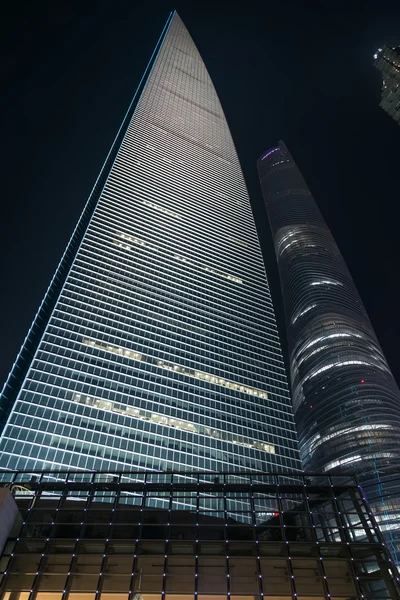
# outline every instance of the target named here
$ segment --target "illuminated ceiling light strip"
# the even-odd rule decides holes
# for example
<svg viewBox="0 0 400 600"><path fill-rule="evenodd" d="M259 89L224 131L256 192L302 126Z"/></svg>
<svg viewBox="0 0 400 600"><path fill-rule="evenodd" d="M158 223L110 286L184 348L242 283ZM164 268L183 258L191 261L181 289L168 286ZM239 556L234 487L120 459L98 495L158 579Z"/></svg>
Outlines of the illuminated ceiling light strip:
<svg viewBox="0 0 400 600"><path fill-rule="evenodd" d="M343 286L343 283L337 281L329 280L319 280L321 281L317 281L310 283L311 286L320 285L326 285Z"/></svg>
<svg viewBox="0 0 400 600"><path fill-rule="evenodd" d="M333 433L322 436L319 434L312 440L310 442L310 450L312 451L319 446L325 442L338 437L345 435L352 434L356 432L363 432L373 430L383 430L392 429L394 426L387 424L366 424L359 426L355 427L351 427L337 431Z"/></svg>
<svg viewBox="0 0 400 600"><path fill-rule="evenodd" d="M138 352L121 347L98 343L97 341L86 338L83 338L83 343L91 347L141 361L175 372L214 384L268 400L268 394L264 391L218 377L205 372L200 371L193 369L189 369L177 364L165 362L161 360L157 360L147 356L147 357Z"/></svg>
<svg viewBox="0 0 400 600"><path fill-rule="evenodd" d="M359 334L353 333L335 333L327 335L321 336L310 342L301 350L302 351L306 350L317 343L329 339L342 337L346 338L353 337L357 338L361 338L364 337ZM300 353L300 349L299 352Z"/></svg>
<svg viewBox="0 0 400 600"><path fill-rule="evenodd" d="M316 304L312 304L302 311L298 313L297 314L292 320L292 324L294 324L298 319L311 310L317 306Z"/></svg>
<svg viewBox="0 0 400 600"><path fill-rule="evenodd" d="M333 363L326 365L325 365L316 371L305 378L303 379L303 383L307 380L312 378L325 371L337 367L352 365L363 365L372 367L376 366L372 364L364 361L351 360L349 361L344 361Z"/></svg>

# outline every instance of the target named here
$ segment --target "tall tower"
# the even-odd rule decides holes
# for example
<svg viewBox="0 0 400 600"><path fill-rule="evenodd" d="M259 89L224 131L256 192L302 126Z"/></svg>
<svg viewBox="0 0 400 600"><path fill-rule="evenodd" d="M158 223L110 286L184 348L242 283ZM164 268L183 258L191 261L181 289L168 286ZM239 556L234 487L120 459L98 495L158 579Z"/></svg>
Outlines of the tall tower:
<svg viewBox="0 0 400 600"><path fill-rule="evenodd" d="M277 467L292 470L300 467L293 416L272 304L245 182L225 117L207 70L189 34L178 15L174 12L168 19L145 74L4 389L1 403L6 421L0 442L1 468L45 468L181 470L265 470Z"/></svg>
<svg viewBox="0 0 400 600"><path fill-rule="evenodd" d="M400 125L400 48L390 48L386 46L380 48L374 56L375 61L374 66L380 70L383 78L382 85L380 106Z"/></svg>
<svg viewBox="0 0 400 600"><path fill-rule="evenodd" d="M284 143L264 153L258 160L258 169L274 242L284 303L288 339L293 403L303 465L306 470L326 472L345 471L358 474L392 550L400 549L400 394L344 260L299 170Z"/></svg>

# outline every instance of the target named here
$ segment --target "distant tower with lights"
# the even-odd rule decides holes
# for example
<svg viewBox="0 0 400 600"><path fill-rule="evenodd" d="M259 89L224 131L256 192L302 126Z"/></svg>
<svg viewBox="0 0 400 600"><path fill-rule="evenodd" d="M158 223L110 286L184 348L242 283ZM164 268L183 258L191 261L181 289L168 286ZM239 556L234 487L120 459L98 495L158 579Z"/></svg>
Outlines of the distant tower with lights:
<svg viewBox="0 0 400 600"><path fill-rule="evenodd" d="M356 472L372 505L378 522L394 555L400 556L400 393L343 258L299 170L284 143L280 142L278 146L264 153L258 161L258 170L272 232L281 280L288 336L293 403L304 470L315 472Z"/></svg>
<svg viewBox="0 0 400 600"><path fill-rule="evenodd" d="M375 61L373 65L381 71L383 79L382 84L382 92L380 105L400 126L400 47L391 48L384 45L374 56Z"/></svg>

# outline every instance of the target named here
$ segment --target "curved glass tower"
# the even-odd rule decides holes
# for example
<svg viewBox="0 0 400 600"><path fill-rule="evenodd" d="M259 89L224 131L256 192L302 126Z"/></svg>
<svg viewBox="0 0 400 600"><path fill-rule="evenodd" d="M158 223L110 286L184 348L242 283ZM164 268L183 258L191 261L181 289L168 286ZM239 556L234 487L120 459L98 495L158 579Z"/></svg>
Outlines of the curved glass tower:
<svg viewBox="0 0 400 600"><path fill-rule="evenodd" d="M303 465L307 471L344 471L357 472L392 549L400 548L400 394L352 279L338 248L300 172L284 143L264 153L258 160L258 170L273 237L281 281L288 337L293 403Z"/></svg>
<svg viewBox="0 0 400 600"><path fill-rule="evenodd" d="M214 471L241 470L296 469L300 467L294 421L274 315L254 220L239 161L221 105L199 52L177 13L170 15L145 74L37 316L2 393L1 405L6 423L0 442L0 468L38 469L47 468L172 470L198 469Z"/></svg>

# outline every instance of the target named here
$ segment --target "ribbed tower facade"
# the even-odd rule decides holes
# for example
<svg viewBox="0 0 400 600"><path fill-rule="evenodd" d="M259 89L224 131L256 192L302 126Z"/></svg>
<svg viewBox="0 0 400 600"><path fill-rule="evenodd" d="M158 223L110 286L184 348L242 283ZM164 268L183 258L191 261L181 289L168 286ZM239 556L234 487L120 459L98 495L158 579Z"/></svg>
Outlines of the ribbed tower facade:
<svg viewBox="0 0 400 600"><path fill-rule="evenodd" d="M338 471L357 472L391 548L398 553L400 543L400 394L347 267L305 181L283 142L277 146L265 152L258 161L258 170L273 237L280 276L287 327L293 403L303 465L306 470L327 472Z"/></svg>
<svg viewBox="0 0 400 600"><path fill-rule="evenodd" d="M380 48L374 56L375 61L374 66L381 71L382 76L381 100L380 105L400 126L400 47L392 48L386 46Z"/></svg>
<svg viewBox="0 0 400 600"><path fill-rule="evenodd" d="M39 469L44 468L179 470L270 470L276 467L292 470L300 467L292 410L276 325L254 221L242 172L225 117L207 70L189 34L175 12L169 18L145 74L4 389L2 397L4 428L0 442L1 468Z"/></svg>

